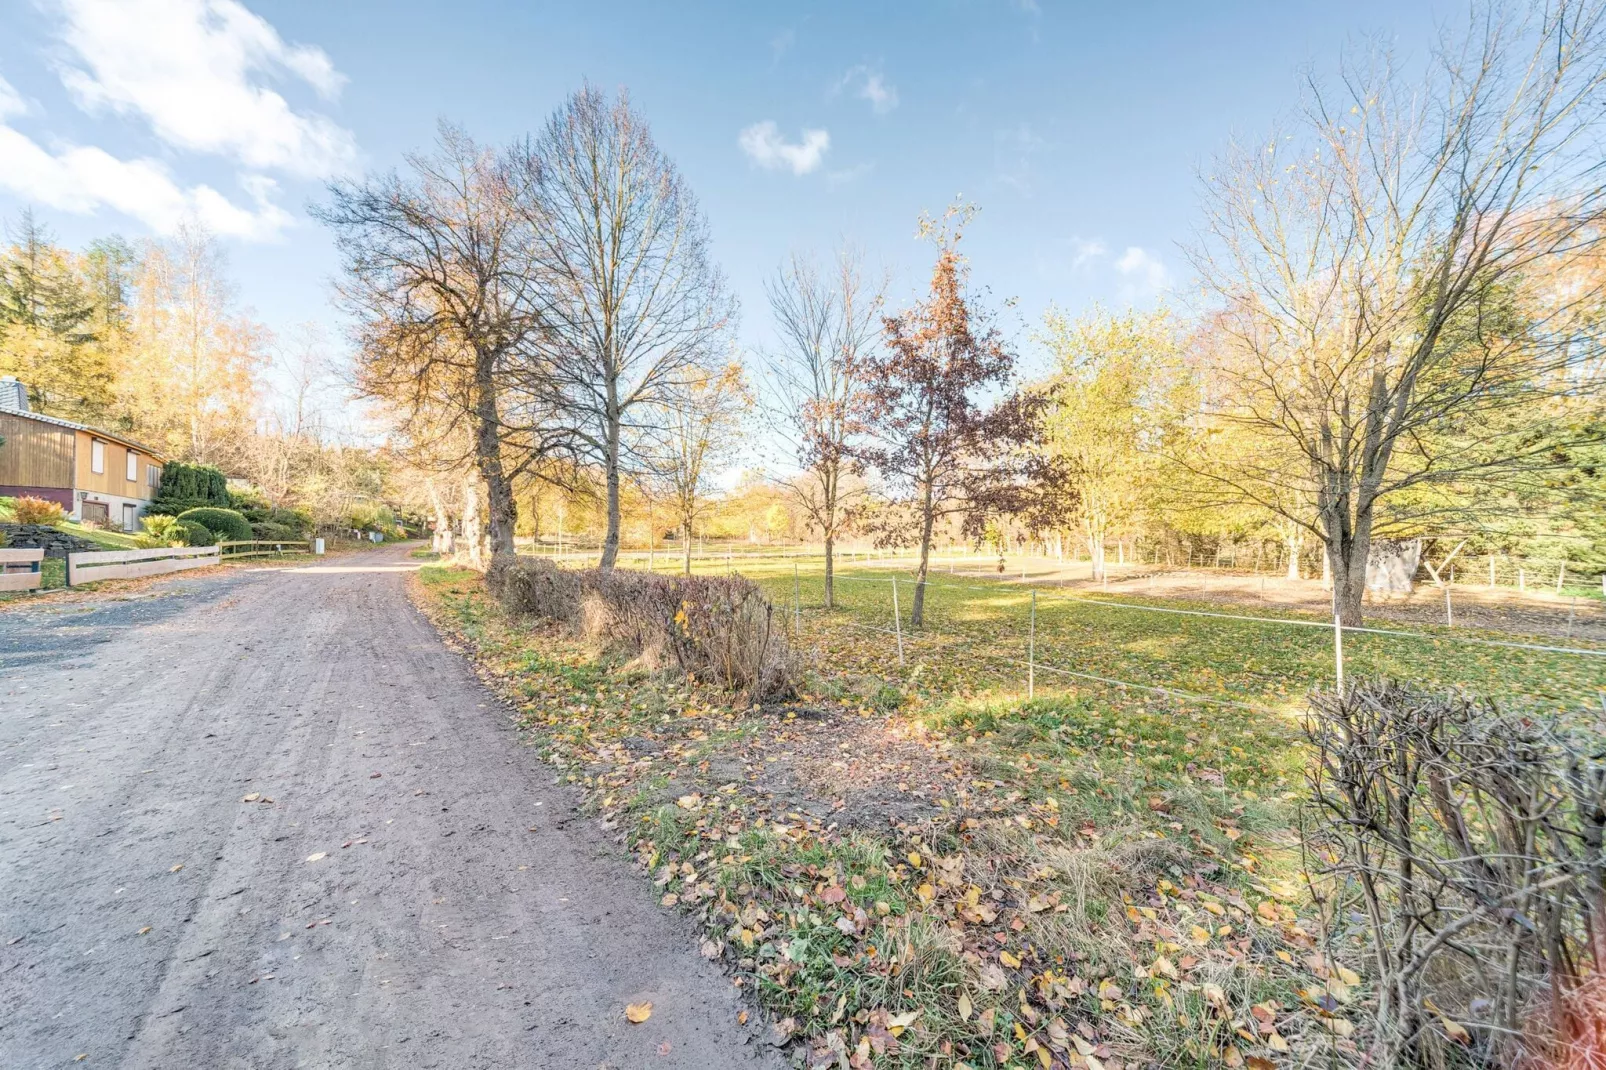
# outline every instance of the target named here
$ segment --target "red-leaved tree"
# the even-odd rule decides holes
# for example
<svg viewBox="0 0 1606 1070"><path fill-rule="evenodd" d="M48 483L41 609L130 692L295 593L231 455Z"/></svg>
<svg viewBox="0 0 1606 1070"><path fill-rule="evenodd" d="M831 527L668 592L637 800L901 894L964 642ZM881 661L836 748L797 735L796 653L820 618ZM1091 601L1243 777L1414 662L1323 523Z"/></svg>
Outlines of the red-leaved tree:
<svg viewBox="0 0 1606 1070"><path fill-rule="evenodd" d="M1018 508L1027 445L1034 437L1037 405L1030 397L1015 392L988 406L982 395L1009 387L1015 360L995 326L966 294L968 268L956 248L974 208L951 207L941 220L922 220L921 234L934 240L938 251L928 296L900 315L884 317L885 349L865 360L855 410L854 458L880 475L888 501L883 508L867 511L863 520L883 546L918 540L919 560L910 624L921 627L931 544L937 524L961 516L968 531L978 531L986 515Z"/></svg>

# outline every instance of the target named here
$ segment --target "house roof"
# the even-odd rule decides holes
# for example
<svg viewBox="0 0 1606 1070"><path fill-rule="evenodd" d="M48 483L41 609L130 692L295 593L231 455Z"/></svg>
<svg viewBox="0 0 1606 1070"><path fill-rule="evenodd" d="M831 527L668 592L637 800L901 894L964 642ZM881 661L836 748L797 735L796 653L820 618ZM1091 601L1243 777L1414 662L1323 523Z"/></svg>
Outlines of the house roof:
<svg viewBox="0 0 1606 1070"><path fill-rule="evenodd" d="M20 408L6 403L8 399L0 395L0 414L29 419L64 428L85 432L130 448L165 463L166 458L160 452L121 434L34 411Z"/></svg>

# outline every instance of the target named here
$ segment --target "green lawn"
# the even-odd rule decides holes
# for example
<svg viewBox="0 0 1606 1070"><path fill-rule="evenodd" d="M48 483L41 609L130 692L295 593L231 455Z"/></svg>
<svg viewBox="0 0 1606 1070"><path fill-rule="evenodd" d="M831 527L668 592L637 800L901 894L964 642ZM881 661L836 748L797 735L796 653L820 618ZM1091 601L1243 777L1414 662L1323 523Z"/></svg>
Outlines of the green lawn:
<svg viewBox="0 0 1606 1070"><path fill-rule="evenodd" d="M1333 629L1258 622L1252 616L1316 623L1292 614L1234 612L1217 604L1192 605L1176 600L1098 599L1045 589L1038 592L1035 637L1036 684L1039 692L1072 683L1095 687L1094 681L1054 674L1059 669L1280 710L1293 710L1309 687L1334 681ZM907 630L913 585L908 572L850 570L837 575L837 612L823 612L823 579L816 570L800 570L795 584L790 565L751 563L740 570L765 586L779 607L791 607L795 590L801 594L804 637L833 649L833 657L855 657L878 665L897 664L892 609L892 580L897 577L908 672L920 686L956 694L1025 691L1032 592L1018 584L934 575L927 592L925 629L918 633ZM1606 683L1606 656L1585 656L1469 642L1474 640L1588 647L1592 645L1446 628L1409 628L1410 636L1347 631L1344 637L1345 673L1351 676L1392 676L1434 686L1459 687L1505 702L1545 711L1596 710ZM1191 616L1156 609L1198 609L1213 615Z"/></svg>

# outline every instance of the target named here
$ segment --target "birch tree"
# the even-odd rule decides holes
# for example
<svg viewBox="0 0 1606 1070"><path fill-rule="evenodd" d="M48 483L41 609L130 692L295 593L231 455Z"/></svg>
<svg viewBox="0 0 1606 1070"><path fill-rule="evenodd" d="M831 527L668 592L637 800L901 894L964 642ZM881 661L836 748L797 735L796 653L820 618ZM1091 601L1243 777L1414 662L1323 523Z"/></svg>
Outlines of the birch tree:
<svg viewBox="0 0 1606 1070"><path fill-rule="evenodd" d="M697 522L710 507L711 477L717 474L719 463L731 457L738 447L740 424L751 407L751 398L741 364L733 363L714 370L693 369L676 386L673 399L658 417L659 426L656 468L673 523L682 536L683 574L691 575L692 543Z"/></svg>
<svg viewBox="0 0 1606 1070"><path fill-rule="evenodd" d="M1164 430L1165 414L1175 407L1162 395L1181 381L1175 328L1167 311L1144 313L1129 311L1116 315L1096 312L1075 322L1054 311L1047 316L1042 339L1056 365L1048 386L1049 408L1045 417L1044 442L1056 478L1066 482L1074 512L1089 545L1094 579L1105 577L1105 541L1138 521L1152 486L1159 476L1157 460Z"/></svg>

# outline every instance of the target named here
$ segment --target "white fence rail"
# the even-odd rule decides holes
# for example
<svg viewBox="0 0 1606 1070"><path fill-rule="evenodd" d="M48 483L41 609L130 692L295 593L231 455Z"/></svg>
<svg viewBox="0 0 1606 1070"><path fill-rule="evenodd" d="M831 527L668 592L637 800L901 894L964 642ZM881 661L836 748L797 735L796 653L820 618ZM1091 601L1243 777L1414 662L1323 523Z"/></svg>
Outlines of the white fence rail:
<svg viewBox="0 0 1606 1070"><path fill-rule="evenodd" d="M45 554L42 548L0 549L0 591L24 591L38 589L43 582L42 563Z"/></svg>
<svg viewBox="0 0 1606 1070"><path fill-rule="evenodd" d="M136 578L219 564L219 547L211 546L76 552L68 555L68 585L72 586L105 580Z"/></svg>

